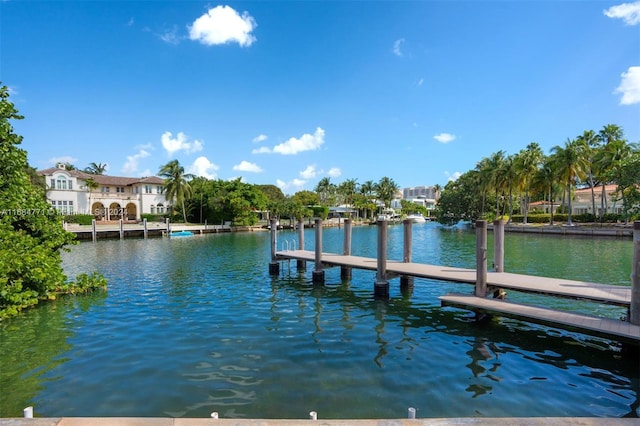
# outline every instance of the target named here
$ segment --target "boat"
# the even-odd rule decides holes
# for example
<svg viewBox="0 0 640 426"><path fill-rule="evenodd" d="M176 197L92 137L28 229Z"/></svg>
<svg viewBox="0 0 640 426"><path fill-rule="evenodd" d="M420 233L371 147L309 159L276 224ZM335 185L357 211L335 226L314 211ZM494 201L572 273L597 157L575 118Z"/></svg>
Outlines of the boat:
<svg viewBox="0 0 640 426"><path fill-rule="evenodd" d="M170 233L169 236L172 237L187 237L195 235L193 233L193 232L185 230L180 230L182 231L175 231Z"/></svg>
<svg viewBox="0 0 640 426"><path fill-rule="evenodd" d="M406 219L411 220L412 223L423 223L427 221L427 219L421 214L417 213L415 214L411 214L406 216Z"/></svg>

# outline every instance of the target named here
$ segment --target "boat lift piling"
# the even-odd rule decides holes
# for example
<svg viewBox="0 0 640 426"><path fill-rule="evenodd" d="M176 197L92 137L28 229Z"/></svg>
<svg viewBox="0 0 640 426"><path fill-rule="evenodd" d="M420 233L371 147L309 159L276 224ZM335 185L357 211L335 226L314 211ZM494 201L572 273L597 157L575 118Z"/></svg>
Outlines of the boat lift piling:
<svg viewBox="0 0 640 426"><path fill-rule="evenodd" d="M412 263L412 221L409 219L405 219L403 222L403 263ZM414 287L414 277L409 275L402 275L400 278L400 286L402 293L407 292L409 296Z"/></svg>
<svg viewBox="0 0 640 426"><path fill-rule="evenodd" d="M475 296L480 297L486 297L487 293L487 220L475 220L476 236L476 273Z"/></svg>
<svg viewBox="0 0 640 426"><path fill-rule="evenodd" d="M632 288L631 291L631 301L629 309L629 323L636 325L640 325L640 221L635 221L633 227L633 249L631 281Z"/></svg>
<svg viewBox="0 0 640 426"><path fill-rule="evenodd" d="M299 242L298 246L300 250L304 250L304 218L300 217L298 220L298 242ZM296 266L298 271L306 270L306 260L302 259L297 259Z"/></svg>
<svg viewBox="0 0 640 426"><path fill-rule="evenodd" d="M271 259L269 265L269 275L279 275L279 264L276 257L277 235L277 219L273 218L270 221L270 233L271 239L270 243L271 251Z"/></svg>
<svg viewBox="0 0 640 426"><path fill-rule="evenodd" d="M312 280L313 284L324 285L325 276L322 263L322 232L323 230L322 219L316 217L315 222L315 261L314 270L312 273Z"/></svg>
<svg viewBox="0 0 640 426"><path fill-rule="evenodd" d="M344 220L344 232L343 251L343 255L347 256L351 255L351 248L352 226L352 221L349 217ZM341 266L341 279L348 280L352 279L352 268L347 266Z"/></svg>
<svg viewBox="0 0 640 426"><path fill-rule="evenodd" d="M377 268L376 279L374 285L374 298L389 299L389 282L387 278L386 268L387 260L387 238L388 222L385 220L377 220Z"/></svg>

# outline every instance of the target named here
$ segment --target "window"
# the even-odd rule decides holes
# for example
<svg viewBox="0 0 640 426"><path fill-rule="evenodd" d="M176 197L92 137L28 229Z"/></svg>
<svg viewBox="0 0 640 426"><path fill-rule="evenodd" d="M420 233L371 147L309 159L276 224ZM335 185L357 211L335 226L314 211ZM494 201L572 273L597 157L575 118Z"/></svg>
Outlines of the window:
<svg viewBox="0 0 640 426"><path fill-rule="evenodd" d="M57 200L59 201L52 201L51 203L53 208L54 207L61 214L65 215L74 213L73 212L73 201L63 201Z"/></svg>
<svg viewBox="0 0 640 426"><path fill-rule="evenodd" d="M157 210L158 214L160 214L164 213L164 207L162 203L161 203L157 205Z"/></svg>
<svg viewBox="0 0 640 426"><path fill-rule="evenodd" d="M123 187L116 187L116 192L119 193L123 193L125 192L125 188Z"/></svg>
<svg viewBox="0 0 640 426"><path fill-rule="evenodd" d="M157 186L156 189L158 194L162 194L163 192L163 187L161 186Z"/></svg>
<svg viewBox="0 0 640 426"><path fill-rule="evenodd" d="M108 193L110 192L110 188L107 186L102 186L101 188L101 192L104 193Z"/></svg>
<svg viewBox="0 0 640 426"><path fill-rule="evenodd" d="M50 187L51 189L55 189L56 187L56 182L55 178L51 178L50 181Z"/></svg>
<svg viewBox="0 0 640 426"><path fill-rule="evenodd" d="M150 210L151 214L155 214L155 206L153 205L151 205Z"/></svg>
<svg viewBox="0 0 640 426"><path fill-rule="evenodd" d="M139 192L139 187L135 186L134 188L133 186L133 192L134 194L138 194Z"/></svg>
<svg viewBox="0 0 640 426"><path fill-rule="evenodd" d="M58 177L56 181L56 185L54 186L58 189L65 190L67 189L67 180L63 177Z"/></svg>
<svg viewBox="0 0 640 426"><path fill-rule="evenodd" d="M149 185L145 185L145 193L147 194L151 194L152 192L152 187Z"/></svg>

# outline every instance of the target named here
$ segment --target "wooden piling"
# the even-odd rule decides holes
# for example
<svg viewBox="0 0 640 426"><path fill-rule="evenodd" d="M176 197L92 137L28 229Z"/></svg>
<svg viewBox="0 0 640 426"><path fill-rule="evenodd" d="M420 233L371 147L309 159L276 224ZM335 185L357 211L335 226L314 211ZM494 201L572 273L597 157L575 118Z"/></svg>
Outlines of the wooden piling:
<svg viewBox="0 0 640 426"><path fill-rule="evenodd" d="M147 220L145 217L143 220L143 238L146 239L148 238L148 229Z"/></svg>
<svg viewBox="0 0 640 426"><path fill-rule="evenodd" d="M386 220L378 220L377 223L378 230L377 253L377 267L376 280L374 284L374 297L379 298L389 298L389 283L386 274L387 252L387 234L388 224Z"/></svg>
<svg viewBox="0 0 640 426"><path fill-rule="evenodd" d="M632 281L631 298L631 302L629 311L629 323L636 325L640 325L640 221L635 221L633 227L633 253L631 281Z"/></svg>
<svg viewBox="0 0 640 426"><path fill-rule="evenodd" d="M300 217L298 220L298 245L299 250L304 250L304 218ZM306 270L306 261L302 259L297 259L296 264L298 270Z"/></svg>
<svg viewBox="0 0 640 426"><path fill-rule="evenodd" d="M478 297L486 297L487 293L487 220L475 220L476 236L476 274L475 295Z"/></svg>
<svg viewBox="0 0 640 426"><path fill-rule="evenodd" d="M495 272L504 272L504 221L500 219L501 220L494 220L493 223L494 249L494 262L493 264Z"/></svg>
<svg viewBox="0 0 640 426"><path fill-rule="evenodd" d="M271 251L271 259L269 265L269 275L279 275L279 264L276 257L277 239L277 219L270 219L270 235L271 239L270 243Z"/></svg>
<svg viewBox="0 0 640 426"><path fill-rule="evenodd" d="M344 230L343 253L345 255L351 255L351 249L352 227L352 219L348 218L344 220ZM341 279L346 280L350 280L352 277L352 268L345 266L341 266Z"/></svg>
<svg viewBox="0 0 640 426"><path fill-rule="evenodd" d="M123 219L119 219L119 235L121 240L124 239L124 232L123 223Z"/></svg>
<svg viewBox="0 0 640 426"><path fill-rule="evenodd" d="M409 219L405 219L403 222L403 263L412 263L412 221ZM410 291L414 286L414 277L407 275L402 275L400 278L400 286L402 292Z"/></svg>
<svg viewBox="0 0 640 426"><path fill-rule="evenodd" d="M97 237L96 222L96 220L94 219L92 219L92 241L96 241Z"/></svg>
<svg viewBox="0 0 640 426"><path fill-rule="evenodd" d="M165 218L166 229L167 235L170 235L171 231L170 219L169 218Z"/></svg>
<svg viewBox="0 0 640 426"><path fill-rule="evenodd" d="M315 222L315 260L314 271L312 271L312 280L313 284L317 284L321 285L324 284L324 273L322 265L322 232L323 230L322 219L316 217Z"/></svg>

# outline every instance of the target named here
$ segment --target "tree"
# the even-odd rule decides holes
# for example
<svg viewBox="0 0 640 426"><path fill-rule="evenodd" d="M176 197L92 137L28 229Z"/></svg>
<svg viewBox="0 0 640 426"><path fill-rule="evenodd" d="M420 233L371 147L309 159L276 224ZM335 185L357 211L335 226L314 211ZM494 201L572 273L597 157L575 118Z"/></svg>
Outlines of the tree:
<svg viewBox="0 0 640 426"><path fill-rule="evenodd" d="M482 194L479 189L480 181L478 178L479 170L471 170L463 174L454 181L448 182L443 190L436 208L435 215L438 222L447 225L452 225L457 223L461 220L466 220L471 221L481 217Z"/></svg>
<svg viewBox="0 0 640 426"><path fill-rule="evenodd" d="M354 196L357 192L357 179L348 179L341 183L337 187L337 191L342 197L345 204L350 207L353 205L353 200Z"/></svg>
<svg viewBox="0 0 640 426"><path fill-rule="evenodd" d="M314 190L318 195L321 204L325 205L330 206L335 204L335 200L336 186L330 182L330 177L325 177L320 180L316 186Z"/></svg>
<svg viewBox="0 0 640 426"><path fill-rule="evenodd" d="M293 201L298 203L303 206L308 207L316 205L319 203L319 197L317 193L310 191L306 190L302 190L297 192L291 197Z"/></svg>
<svg viewBox="0 0 640 426"><path fill-rule="evenodd" d="M561 180L565 183L568 197L568 225L572 225L572 196L571 191L577 180L585 177L587 172L588 165L585 147L580 141L568 139L565 143L564 147L555 145L552 149L554 159L555 158L558 174Z"/></svg>
<svg viewBox="0 0 640 426"><path fill-rule="evenodd" d="M42 189L32 185L28 172L27 152L19 147L23 137L15 134L10 120L18 120L23 118L9 100L9 92L7 86L0 86L0 319L16 314L23 308L37 304L39 300L54 298L56 293L86 291L95 288L107 286L104 278L98 274L90 277L85 274L78 275L75 282L68 283L62 269L60 252L69 244L74 243L74 235L65 231L62 227L61 218L42 196Z"/></svg>
<svg viewBox="0 0 640 426"><path fill-rule="evenodd" d="M530 198L530 190L532 185L532 181L541 164L544 155L538 143L532 142L522 151L516 156L516 166L520 188L524 192L523 205L523 222L525 225L528 221L528 214Z"/></svg>
<svg viewBox="0 0 640 426"><path fill-rule="evenodd" d="M385 207L389 207L397 192L399 187L394 180L386 176L381 178L379 182L375 185L375 189L378 199L384 203Z"/></svg>
<svg viewBox="0 0 640 426"><path fill-rule="evenodd" d="M87 189L89 193L89 209L91 209L92 205L91 200L92 202L92 195L93 191L99 188L99 184L92 178L88 178L85 183ZM94 214L91 211L90 214Z"/></svg>
<svg viewBox="0 0 640 426"><path fill-rule="evenodd" d="M184 168L179 164L178 160L172 160L160 168L159 175L164 178L164 191L168 200L174 201L181 206L184 222L187 223L187 218L185 206L185 199L192 195L192 190L188 181L194 178L194 175L185 173Z"/></svg>
<svg viewBox="0 0 640 426"><path fill-rule="evenodd" d="M109 166L105 163L99 163L91 162L84 170L85 174L86 173L97 175L103 175L106 171L108 167Z"/></svg>

